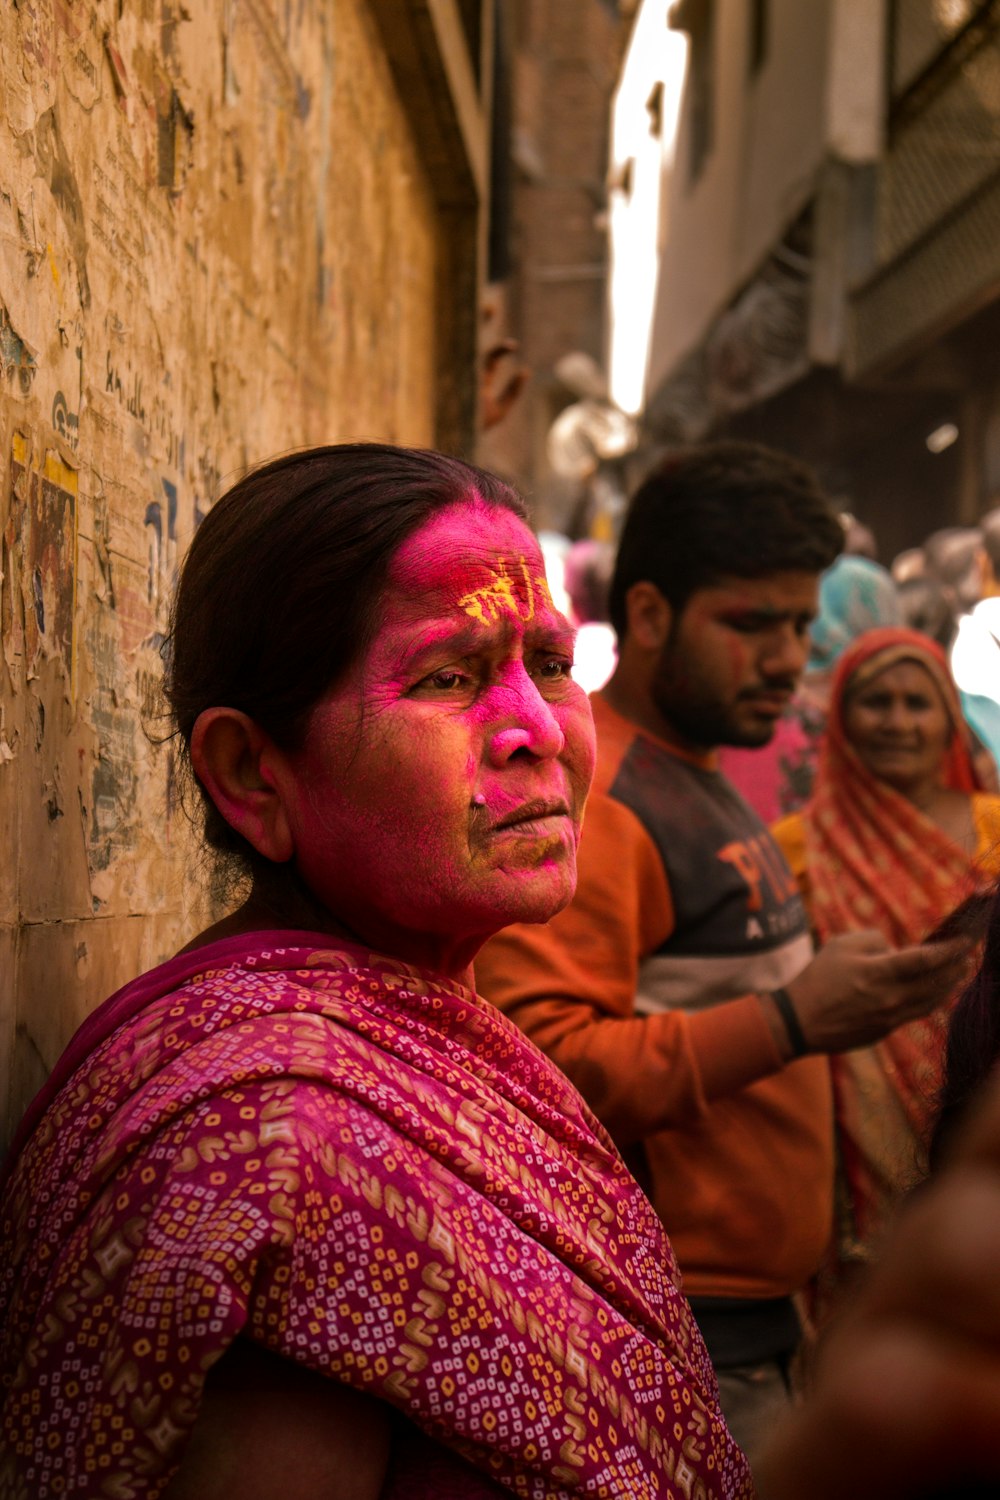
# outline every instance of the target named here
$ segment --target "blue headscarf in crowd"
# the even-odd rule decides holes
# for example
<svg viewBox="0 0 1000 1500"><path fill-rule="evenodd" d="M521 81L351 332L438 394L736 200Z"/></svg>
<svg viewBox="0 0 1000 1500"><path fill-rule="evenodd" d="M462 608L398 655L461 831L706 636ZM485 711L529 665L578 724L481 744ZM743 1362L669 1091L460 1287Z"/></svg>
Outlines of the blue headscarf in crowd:
<svg viewBox="0 0 1000 1500"><path fill-rule="evenodd" d="M827 671L833 667L846 647L862 632L876 627L900 625L902 618L897 587L889 572L877 563L859 555L847 554L839 557L823 574L820 581L818 614L810 628L811 650L807 670L811 672Z"/></svg>

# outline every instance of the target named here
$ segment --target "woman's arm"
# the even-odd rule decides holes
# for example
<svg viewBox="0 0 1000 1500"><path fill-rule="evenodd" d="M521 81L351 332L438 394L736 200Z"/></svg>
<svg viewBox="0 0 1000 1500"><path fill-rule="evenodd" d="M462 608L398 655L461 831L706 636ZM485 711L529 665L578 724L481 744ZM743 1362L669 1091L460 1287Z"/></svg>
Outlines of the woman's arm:
<svg viewBox="0 0 1000 1500"><path fill-rule="evenodd" d="M199 1418L180 1465L161 1500L353 1500L379 1500L390 1454L390 1410L383 1403L272 1354L244 1339L238 1339L210 1373Z"/></svg>

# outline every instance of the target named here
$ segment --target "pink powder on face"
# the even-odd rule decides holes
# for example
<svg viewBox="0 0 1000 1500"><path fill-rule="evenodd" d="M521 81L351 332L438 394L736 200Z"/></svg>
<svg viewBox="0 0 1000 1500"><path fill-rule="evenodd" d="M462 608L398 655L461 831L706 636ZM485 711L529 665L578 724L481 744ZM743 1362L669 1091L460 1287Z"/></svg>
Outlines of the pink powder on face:
<svg viewBox="0 0 1000 1500"><path fill-rule="evenodd" d="M403 544L391 565L382 602L382 626L366 658L316 709L302 750L291 757L295 781L289 795L297 864L311 889L340 920L373 945L441 970L511 920L545 920L572 895L580 820L593 765L593 730L587 698L569 675L572 632L549 598L539 548L527 527L513 513L473 502L439 512Z"/></svg>

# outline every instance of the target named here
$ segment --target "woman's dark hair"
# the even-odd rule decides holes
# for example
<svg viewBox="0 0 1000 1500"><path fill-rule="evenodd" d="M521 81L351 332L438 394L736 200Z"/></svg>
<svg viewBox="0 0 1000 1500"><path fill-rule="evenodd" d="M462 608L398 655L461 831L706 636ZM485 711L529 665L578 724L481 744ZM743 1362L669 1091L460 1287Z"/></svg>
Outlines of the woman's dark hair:
<svg viewBox="0 0 1000 1500"><path fill-rule="evenodd" d="M979 1087L993 1070L1000 1056L1000 888L999 884L994 894L984 951L978 971L959 999L950 1017L946 1042L943 1079L937 1102L937 1114L928 1148L928 1161L932 1172L939 1168L958 1126L965 1117L971 1102Z"/></svg>
<svg viewBox="0 0 1000 1500"><path fill-rule="evenodd" d="M718 442L680 450L656 467L638 489L626 517L610 592L610 619L621 641L627 628L626 594L639 581L652 581L678 615L692 594L728 575L752 579L788 569L822 573L844 549L844 528L812 471L795 459L756 443Z"/></svg>
<svg viewBox="0 0 1000 1500"><path fill-rule="evenodd" d="M179 577L166 653L165 693L173 721L187 751L198 714L212 706L241 709L285 749L299 745L311 709L365 652L377 628L380 600L390 563L401 544L438 510L474 498L525 518L524 504L513 489L493 475L440 453L366 443L316 448L287 455L250 472L216 502L196 532ZM205 842L249 874L260 858L225 821L202 788Z"/></svg>

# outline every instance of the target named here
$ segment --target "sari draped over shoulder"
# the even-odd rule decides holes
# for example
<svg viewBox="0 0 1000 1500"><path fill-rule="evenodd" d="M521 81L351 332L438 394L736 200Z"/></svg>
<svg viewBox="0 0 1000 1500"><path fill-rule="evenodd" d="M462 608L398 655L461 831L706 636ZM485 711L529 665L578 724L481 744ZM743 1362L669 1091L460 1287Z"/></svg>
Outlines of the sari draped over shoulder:
<svg viewBox="0 0 1000 1500"><path fill-rule="evenodd" d="M996 858L989 872L905 796L867 771L845 735L844 718L846 695L900 660L916 662L929 672L945 702L953 727L941 781L951 789L973 794L977 785L958 699L943 653L929 637L901 627L867 631L841 657L833 683L828 729L812 800L802 812L810 918L821 943L838 934L876 928L896 947L919 942L967 895L997 874ZM888 1205L917 1180L940 1081L949 1004L925 1018L904 1024L875 1045L831 1057L838 1138L846 1192L843 1255L850 1260L878 1228Z"/></svg>
<svg viewBox="0 0 1000 1500"><path fill-rule="evenodd" d="M605 1133L568 1082L507 1019L463 987L317 934L274 932L227 939L179 957L122 989L85 1023L27 1116L11 1154L0 1199L0 1494L12 1497L157 1497L167 1485L196 1419L206 1372L238 1335L391 1405L416 1437L413 1456L396 1455L387 1495L409 1500L508 1493L539 1500L568 1496L744 1500L754 1494L745 1459L724 1426L709 1360L683 1295L668 1240Z"/></svg>

